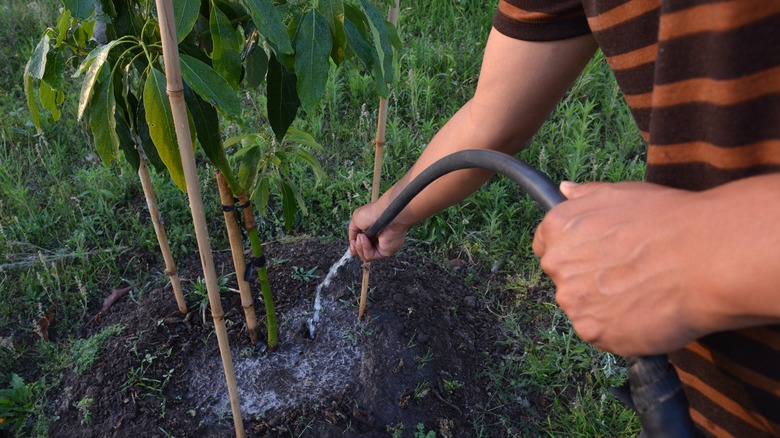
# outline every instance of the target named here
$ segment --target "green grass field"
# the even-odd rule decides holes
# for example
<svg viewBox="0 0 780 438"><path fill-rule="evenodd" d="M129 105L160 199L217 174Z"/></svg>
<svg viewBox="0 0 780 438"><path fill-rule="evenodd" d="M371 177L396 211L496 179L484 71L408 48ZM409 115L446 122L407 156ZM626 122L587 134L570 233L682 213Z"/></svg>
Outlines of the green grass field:
<svg viewBox="0 0 780 438"><path fill-rule="evenodd" d="M101 301L112 288L132 284L164 283L157 244L136 175L126 162L103 167L83 126L76 123L74 93L69 96L61 121L43 120L43 133L39 135L31 124L22 87L23 66L44 28L55 22L59 2L54 0L4 0L0 6L0 134L0 364L0 389L11 389L13 373L25 381L0 398L12 399L25 419L19 436L47 435L49 391L66 369L84 365L85 358L72 352L89 307ZM623 361L582 343L550 295L546 301L526 300L535 291L551 287L531 250L531 239L543 212L506 179L495 178L474 196L413 229L408 246L442 263L455 256L473 261L473 285L489 301L497 289L515 298L496 301L495 316L505 325L509 350L500 363L487 363L485 372L495 384L494 406L544 399L544 406L532 407L537 422L525 425L486 410L474 426L475 436L490 427L501 427L508 435L593 436L635 436L639 427L635 416L608 395L607 387L624 379ZM495 3L476 0L403 2L399 25L404 47L396 67L398 80L391 92L383 189L406 172L433 133L473 94ZM345 240L345 225L352 210L368 201L378 100L370 77L353 68L340 68L329 82L319 113L295 123L325 146L319 157L330 178L316 183L309 171L294 169L310 214L297 220L295 233L332 241ZM602 56L596 56L520 157L557 179L614 181L643 177L643 143ZM197 252L186 198L164 175L152 175L175 257ZM273 209L261 225L264 240L278 239L282 228L281 212ZM204 168L200 176L206 205L216 205L218 198L212 185L213 173ZM208 220L214 227L213 246L227 247L220 228L221 212L214 210ZM53 314L51 342L43 342L39 320ZM478 275L493 269L506 283L483 285ZM261 98L255 97L244 109L247 121L262 111ZM525 332L532 325L539 333Z"/></svg>

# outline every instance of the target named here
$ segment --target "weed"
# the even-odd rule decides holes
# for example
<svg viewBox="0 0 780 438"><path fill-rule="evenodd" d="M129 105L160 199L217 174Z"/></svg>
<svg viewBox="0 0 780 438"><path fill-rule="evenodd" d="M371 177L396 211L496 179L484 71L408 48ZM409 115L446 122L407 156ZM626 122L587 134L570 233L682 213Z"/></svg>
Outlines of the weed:
<svg viewBox="0 0 780 438"><path fill-rule="evenodd" d="M23 430L29 427L28 421L35 412L32 388L26 384L22 378L16 374L12 374L10 382L10 388L6 389L0 390L0 419L4 420L0 424L0 429L5 429L13 431L13 433L20 436Z"/></svg>
<svg viewBox="0 0 780 438"><path fill-rule="evenodd" d="M420 369L433 360L433 353L429 347L428 349L424 355L415 357L414 360L418 365L418 369Z"/></svg>
<svg viewBox="0 0 780 438"><path fill-rule="evenodd" d="M88 396L86 396L76 403L74 405L79 411L82 417L80 423L84 425L90 424L92 420L92 413L90 409L94 402L94 399Z"/></svg>
<svg viewBox="0 0 780 438"><path fill-rule="evenodd" d="M192 284L192 287L187 295L190 300L194 303L194 308L198 309L204 324L206 323L206 313L210 304L206 281L203 277L198 277L197 281ZM231 274L219 276L217 280L218 293L221 294L230 290L228 286L229 278Z"/></svg>
<svg viewBox="0 0 780 438"><path fill-rule="evenodd" d="M318 268L316 266L307 271L303 268L296 266L292 266L292 272L291 277L295 280L301 282L308 283L321 277L313 272Z"/></svg>
<svg viewBox="0 0 780 438"><path fill-rule="evenodd" d="M152 353L146 353L138 366L131 368L128 372L128 378L122 383L121 388L122 391L132 390L133 394L138 394L142 397L162 397L162 392L165 387L173 375L174 369L170 369L163 373L160 379L151 377L154 373L153 367L158 356ZM165 355L170 355L172 349L169 349Z"/></svg>
<svg viewBox="0 0 780 438"><path fill-rule="evenodd" d="M454 391L463 387L464 383L460 381L456 380L450 380L444 379L443 381L443 385L444 391L449 395L453 395Z"/></svg>
<svg viewBox="0 0 780 438"><path fill-rule="evenodd" d="M435 438L437 434L433 431L426 431L425 425L422 423L418 423L416 427L416 430L414 434L414 438Z"/></svg>
<svg viewBox="0 0 780 438"><path fill-rule="evenodd" d="M105 328L98 333L86 339L81 339L74 341L70 349L70 355L72 363L72 370L75 375L79 375L85 371L98 359L100 347L110 337L123 332L123 327L117 324Z"/></svg>
<svg viewBox="0 0 780 438"><path fill-rule="evenodd" d="M357 345L366 337L373 335L373 329L370 328L368 322L357 321L350 329L346 331L341 335L342 339L351 345Z"/></svg>
<svg viewBox="0 0 780 438"><path fill-rule="evenodd" d="M405 428L403 423L401 422L402 423L392 424L388 424L386 427L386 431L391 433L391 437L394 438L401 438L403 437L403 433Z"/></svg>
<svg viewBox="0 0 780 438"><path fill-rule="evenodd" d="M427 396L430 392L430 385L426 382L422 382L417 385L413 391L412 396L415 400L421 399Z"/></svg>

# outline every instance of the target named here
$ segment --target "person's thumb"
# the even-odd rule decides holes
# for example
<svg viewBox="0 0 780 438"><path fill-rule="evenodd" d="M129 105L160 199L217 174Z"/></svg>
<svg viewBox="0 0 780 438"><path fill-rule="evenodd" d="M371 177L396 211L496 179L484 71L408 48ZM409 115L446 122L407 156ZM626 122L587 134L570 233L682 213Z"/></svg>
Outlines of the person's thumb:
<svg viewBox="0 0 780 438"><path fill-rule="evenodd" d="M569 181L564 181L560 183L560 189L564 196L568 199L574 199L582 197L587 195L597 189L604 185L602 183L594 182L582 184L577 183Z"/></svg>

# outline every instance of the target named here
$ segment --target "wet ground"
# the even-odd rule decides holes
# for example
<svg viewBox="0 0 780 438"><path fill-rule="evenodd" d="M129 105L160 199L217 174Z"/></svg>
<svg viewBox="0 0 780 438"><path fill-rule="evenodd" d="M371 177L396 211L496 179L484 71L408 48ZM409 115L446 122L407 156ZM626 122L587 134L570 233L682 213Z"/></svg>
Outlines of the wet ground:
<svg viewBox="0 0 780 438"><path fill-rule="evenodd" d="M330 286L322 291L322 313L313 340L306 325L313 312L316 285L345 251L344 244L324 244L312 239L288 244L269 244L266 248L271 284L276 300L281 343L276 353L265 352L263 346L251 346L246 332L238 294L227 290L222 297L240 392L243 419L248 436L411 436L420 429L434 432L439 436L475 436L474 425L489 404L491 384L484 373L486 361L498 360L504 348L496 342L501 327L477 294L454 275L415 255L405 253L372 265L370 298L365 322L357 321L357 306L362 274L362 263L353 259L346 263ZM209 312L204 321L199 309L193 307L188 315L179 314L169 287L135 291L86 327L85 338L119 323L123 330L107 339L94 366L78 375L68 372L52 400L52 436L126 437L134 436L234 436L223 370ZM184 263L180 270L185 278L198 278L200 270L198 259ZM214 257L218 273L232 271L229 253L220 252ZM264 316L258 285L253 286L258 317ZM264 320L261 324L260 339L265 339ZM316 267L312 273L320 278L307 278L306 273ZM487 431L489 435L501 436L501 430Z"/></svg>

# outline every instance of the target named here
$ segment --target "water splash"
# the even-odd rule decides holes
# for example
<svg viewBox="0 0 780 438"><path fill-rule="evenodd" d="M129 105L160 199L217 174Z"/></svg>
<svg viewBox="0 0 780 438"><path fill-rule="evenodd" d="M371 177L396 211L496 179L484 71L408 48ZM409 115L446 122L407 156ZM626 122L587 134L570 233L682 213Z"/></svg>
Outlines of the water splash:
<svg viewBox="0 0 780 438"><path fill-rule="evenodd" d="M349 248L345 253L330 269L324 280L317 286L316 290L314 308L314 313L308 322L310 338L315 338L315 326L319 321L319 314L322 308L321 301L321 293L322 289L328 287L337 273L338 269L344 265L351 257Z"/></svg>

